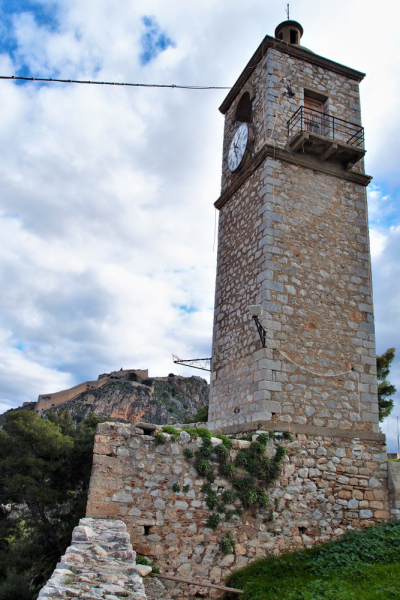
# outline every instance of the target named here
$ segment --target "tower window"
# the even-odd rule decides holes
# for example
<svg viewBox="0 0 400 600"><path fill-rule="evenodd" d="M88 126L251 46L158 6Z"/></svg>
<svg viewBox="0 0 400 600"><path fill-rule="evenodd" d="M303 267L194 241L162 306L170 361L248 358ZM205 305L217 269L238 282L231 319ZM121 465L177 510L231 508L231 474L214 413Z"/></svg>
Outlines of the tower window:
<svg viewBox="0 0 400 600"><path fill-rule="evenodd" d="M291 29L290 32L290 43L293 44L298 44L298 34L297 30Z"/></svg>
<svg viewBox="0 0 400 600"><path fill-rule="evenodd" d="M283 35L282 31L279 35L279 39L282 40L283 40Z"/></svg>
<svg viewBox="0 0 400 600"><path fill-rule="evenodd" d="M235 114L235 120L237 121L251 123L252 121L252 104L249 92L245 92L241 97L238 103L237 108Z"/></svg>

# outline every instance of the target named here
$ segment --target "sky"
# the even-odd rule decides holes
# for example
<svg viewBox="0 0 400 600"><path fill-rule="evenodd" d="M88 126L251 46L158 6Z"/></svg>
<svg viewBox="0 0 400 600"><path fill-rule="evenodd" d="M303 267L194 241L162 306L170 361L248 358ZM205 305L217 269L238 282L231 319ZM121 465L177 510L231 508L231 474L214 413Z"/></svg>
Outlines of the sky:
<svg viewBox="0 0 400 600"><path fill-rule="evenodd" d="M118 368L148 368L153 377L173 372L188 375L203 373L172 364L172 352L183 358L210 357L216 258L214 201L219 197L223 120L218 108L226 94L223 90L203 91L29 83L0 81L0 288L0 411L37 399L38 394L58 391ZM285 19L286 0L201 0L193 4L182 0L107 0L3 0L0 4L0 75L168 84L216 86L232 86L265 34L273 35L276 25ZM399 389L393 416L382 424L393 452L396 445L396 418L400 413L400 172L398 165L400 129L400 63L399 28L400 5L395 0L336 0L334 11L329 0L292 0L289 15L304 26L303 44L317 53L367 73L361 91L367 153L365 170L375 178L368 189L377 341L377 352L398 348L390 379Z"/></svg>

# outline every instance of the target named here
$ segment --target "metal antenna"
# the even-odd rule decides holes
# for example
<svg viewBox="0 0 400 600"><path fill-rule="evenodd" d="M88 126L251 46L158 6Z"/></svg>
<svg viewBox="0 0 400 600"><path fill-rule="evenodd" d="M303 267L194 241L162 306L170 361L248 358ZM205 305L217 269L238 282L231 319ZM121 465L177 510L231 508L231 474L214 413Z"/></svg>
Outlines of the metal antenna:
<svg viewBox="0 0 400 600"><path fill-rule="evenodd" d="M289 20L289 2L287 5L286 11L287 15L287 19Z"/></svg>

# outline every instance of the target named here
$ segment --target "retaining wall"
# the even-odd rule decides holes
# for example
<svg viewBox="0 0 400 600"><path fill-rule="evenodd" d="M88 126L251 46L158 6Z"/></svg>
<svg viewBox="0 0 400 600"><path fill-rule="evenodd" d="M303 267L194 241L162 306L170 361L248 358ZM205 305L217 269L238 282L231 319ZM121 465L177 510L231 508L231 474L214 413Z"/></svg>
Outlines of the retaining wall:
<svg viewBox="0 0 400 600"><path fill-rule="evenodd" d="M196 451L203 442L182 432L178 442L155 445L154 436L143 435L143 430L131 425L104 423L98 426L94 449L94 460L86 516L101 518L117 518L125 522L135 551L153 558L162 573L219 584L232 569L243 566L256 558L290 549L298 549L337 538L350 528L364 527L389 519L386 448L381 441L332 437L320 435L293 434L293 441L280 441L288 449L280 476L268 489L271 502L270 507L246 510L240 518L236 516L212 530L205 525L210 513L201 489L206 480L197 473L191 461L185 458L183 452L186 447ZM164 582L175 600L196 594L204 595L204 589L194 587L188 592L187 586ZM234 549L228 556L219 552L219 541L230 531L235 541ZM212 485L218 495L231 487L230 482L221 477ZM234 440L231 457L249 442ZM178 484L181 492L173 491L173 484ZM270 441L269 453L275 452ZM222 443L214 437L213 444Z"/></svg>

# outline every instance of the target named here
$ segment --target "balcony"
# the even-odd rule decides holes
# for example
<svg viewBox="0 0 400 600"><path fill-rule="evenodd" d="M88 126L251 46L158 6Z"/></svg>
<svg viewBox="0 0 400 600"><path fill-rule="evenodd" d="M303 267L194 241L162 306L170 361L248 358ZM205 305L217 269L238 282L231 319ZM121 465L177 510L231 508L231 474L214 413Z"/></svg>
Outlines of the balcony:
<svg viewBox="0 0 400 600"><path fill-rule="evenodd" d="M292 152L301 152L312 155L321 160L341 164L348 170L365 155L364 144L364 128L340 118L331 116L313 109L302 106L292 115L287 124L288 138L288 146Z"/></svg>

